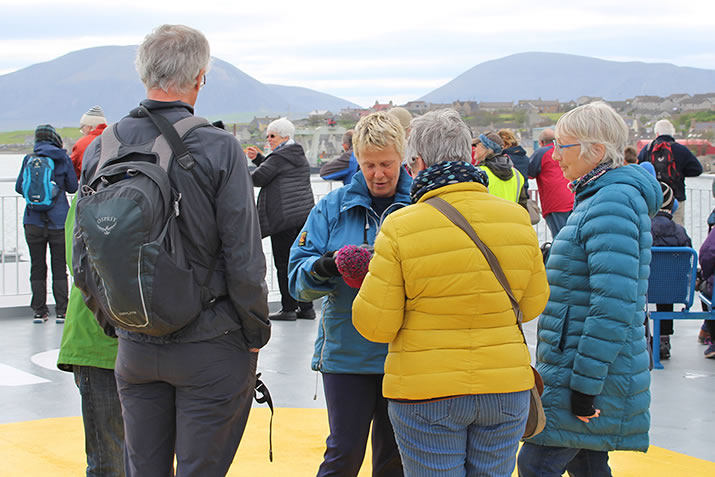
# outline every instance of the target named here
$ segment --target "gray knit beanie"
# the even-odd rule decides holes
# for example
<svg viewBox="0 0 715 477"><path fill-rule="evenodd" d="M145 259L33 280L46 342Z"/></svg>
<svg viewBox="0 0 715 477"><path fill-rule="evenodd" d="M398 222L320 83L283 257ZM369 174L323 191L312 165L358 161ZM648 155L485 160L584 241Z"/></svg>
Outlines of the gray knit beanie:
<svg viewBox="0 0 715 477"><path fill-rule="evenodd" d="M80 126L88 126L95 127L101 124L106 124L107 122L104 115L103 109L99 106L95 106L90 108L86 113L82 115L80 122Z"/></svg>

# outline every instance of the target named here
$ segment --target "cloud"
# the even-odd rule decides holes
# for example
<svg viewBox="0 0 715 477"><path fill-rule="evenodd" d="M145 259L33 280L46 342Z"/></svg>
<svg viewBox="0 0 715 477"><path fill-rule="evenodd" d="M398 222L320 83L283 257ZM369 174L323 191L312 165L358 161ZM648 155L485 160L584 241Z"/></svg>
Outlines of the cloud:
<svg viewBox="0 0 715 477"><path fill-rule="evenodd" d="M588 3L556 0L547 5L525 0L504 0L487 4L470 0L446 0L425 4L404 1L364 0L358 3L318 0L307 3L279 0L268 3L219 0L198 4L193 0L123 0L121 4L93 3L90 10L84 0L51 1L47 0L0 0L3 16L0 22L4 37L0 42L0 74L49 60L75 50L111 44L138 44L152 28L162 23L185 23L203 31L211 43L213 55L231 63L262 82L311 87L364 104L365 99L387 95L419 97L482 62L525 51L547 51L592 56L605 59L668 62L683 66L715 69L715 37L712 33L715 3L709 0L694 0L676 5L664 0L606 0Z"/></svg>

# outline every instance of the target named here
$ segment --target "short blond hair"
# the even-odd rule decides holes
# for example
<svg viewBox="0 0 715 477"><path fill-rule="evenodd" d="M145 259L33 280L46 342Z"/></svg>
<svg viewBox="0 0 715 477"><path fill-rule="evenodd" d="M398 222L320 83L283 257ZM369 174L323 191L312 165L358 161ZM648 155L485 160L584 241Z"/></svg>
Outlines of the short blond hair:
<svg viewBox="0 0 715 477"><path fill-rule="evenodd" d="M355 132L353 136L353 144L355 155L359 159L361 154L367 150L384 150L392 145L401 158L403 156L405 147L405 134L404 129L399 121L396 117L385 112L376 112L365 116L359 120L355 128Z"/></svg>

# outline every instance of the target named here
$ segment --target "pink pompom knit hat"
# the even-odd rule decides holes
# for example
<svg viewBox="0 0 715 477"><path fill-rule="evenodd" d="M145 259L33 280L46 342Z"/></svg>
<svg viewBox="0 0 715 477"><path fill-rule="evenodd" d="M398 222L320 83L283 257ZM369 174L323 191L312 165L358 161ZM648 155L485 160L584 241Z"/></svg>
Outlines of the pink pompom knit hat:
<svg viewBox="0 0 715 477"><path fill-rule="evenodd" d="M335 257L336 267L341 274L346 284L353 288L360 288L364 278L368 271L369 264L372 254L368 249L353 245L347 245L338 250Z"/></svg>

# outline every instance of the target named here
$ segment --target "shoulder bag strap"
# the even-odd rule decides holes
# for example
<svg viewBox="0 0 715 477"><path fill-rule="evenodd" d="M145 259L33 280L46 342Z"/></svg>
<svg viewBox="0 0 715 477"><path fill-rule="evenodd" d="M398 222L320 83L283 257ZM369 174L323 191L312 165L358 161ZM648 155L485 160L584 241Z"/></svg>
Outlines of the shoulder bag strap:
<svg viewBox="0 0 715 477"><path fill-rule="evenodd" d="M497 279L507 294L511 302L512 307L516 317L518 326L526 344L526 339L522 327L523 316L517 300L514 296L512 290L496 256L493 253L481 240L472 226L459 211L446 201L438 197L431 197L424 202L434 207L465 232L474 242L486 259Z"/></svg>

